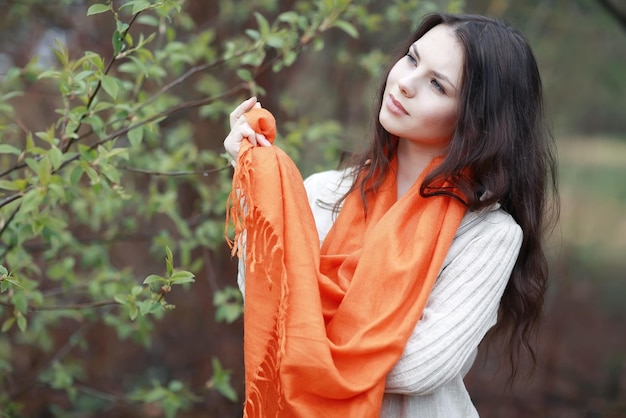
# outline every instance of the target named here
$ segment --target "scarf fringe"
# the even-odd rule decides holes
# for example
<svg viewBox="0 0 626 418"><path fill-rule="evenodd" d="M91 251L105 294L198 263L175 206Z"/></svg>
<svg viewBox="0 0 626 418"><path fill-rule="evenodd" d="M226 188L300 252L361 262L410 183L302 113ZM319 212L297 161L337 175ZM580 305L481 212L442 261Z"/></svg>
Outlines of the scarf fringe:
<svg viewBox="0 0 626 418"><path fill-rule="evenodd" d="M284 406L284 397L280 377L281 362L286 350L286 329L289 291L283 249L284 245L283 237L279 236L264 214L255 205L252 185L254 172L252 168L250 153L252 146L240 152L233 179L233 187L227 201L225 237L230 247L232 256L247 257L246 281L264 276L267 282L267 293L279 291L279 301L275 315L275 322L270 334L265 356L256 371L245 371L254 377L246 379L246 399L244 405L244 417L264 417L273 418L278 417ZM271 274L272 266L278 263L281 268L280 287L275 290ZM228 235L231 223L234 227L234 238L230 239ZM267 399L274 399L273 404L266 404Z"/></svg>

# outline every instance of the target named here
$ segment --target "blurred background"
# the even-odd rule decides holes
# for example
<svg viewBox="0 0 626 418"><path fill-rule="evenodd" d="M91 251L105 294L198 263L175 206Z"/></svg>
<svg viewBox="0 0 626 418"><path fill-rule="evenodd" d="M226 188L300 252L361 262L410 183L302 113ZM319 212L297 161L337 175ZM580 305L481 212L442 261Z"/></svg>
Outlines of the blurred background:
<svg viewBox="0 0 626 418"><path fill-rule="evenodd" d="M547 109L558 148L561 216L549 244L551 270L545 320L537 339L537 366L533 375L507 387L507 373L495 352L482 352L466 381L481 417L626 417L626 246L626 3L622 0L539 0L391 1L354 1L360 8L349 18L359 37L349 36L351 28L327 30L320 36L322 44L304 50L293 64L277 73L268 71L255 78L260 101L278 117L279 142L296 160L304 176L317 170L335 168L342 152L357 149L367 136L374 93L389 54L425 14L435 10L463 11L501 18L523 31L534 49L543 77ZM164 416L162 404L135 405L124 398L124 388L139 380L178 379L193 388L203 388L216 369L212 357L220 358L222 367L231 371L230 383L240 400L233 402L214 390L203 391L195 403L177 412L180 417L239 417L243 397L242 320L230 324L215 321L214 295L216 290L235 285L236 263L223 243L196 253L205 260L190 290L171 293L170 300L177 308L165 314L152 331L148 346L121 339L107 324L97 324L76 335L76 325L63 322L56 326L51 347L47 351L21 340L17 330L0 333L0 350L11 351L10 364L0 382L20 406L21 415L0 405L0 416L32 417L65 416L151 417ZM52 51L56 42L66 46L74 57L88 50L110 57L112 21L107 15L85 16L90 1L0 0L0 77L14 67L24 67L37 54L41 68L54 68L58 63ZM304 2L248 0L187 0L183 6L190 33L213 27L215 39L224 40L257 26L255 10L271 20L280 13L295 8L305 14ZM70 406L67 392L36 380L36 376L71 336L85 341L78 355L86 371L73 381L84 407ZM175 116L192 124L192 140L218 153L227 131L227 111L250 92L241 92L227 99L219 113L189 111ZM34 130L47 129L58 102L51 90L33 83L20 98L11 102L22 123ZM118 258L141 269L154 260L140 252L147 244L135 241L111 248ZM184 184L179 189L185 205L203 197L185 191ZM178 95L198 96L198 91L192 85L179 87Z"/></svg>

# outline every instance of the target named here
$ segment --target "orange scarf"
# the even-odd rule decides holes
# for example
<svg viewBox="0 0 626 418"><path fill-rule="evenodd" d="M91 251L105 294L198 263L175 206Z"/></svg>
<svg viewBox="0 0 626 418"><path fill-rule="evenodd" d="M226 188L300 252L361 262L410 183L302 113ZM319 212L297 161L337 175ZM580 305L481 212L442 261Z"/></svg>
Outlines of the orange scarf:
<svg viewBox="0 0 626 418"><path fill-rule="evenodd" d="M384 391L386 375L398 360L409 337L417 324L465 210L461 203L448 197L423 198L419 192L420 179L401 199L397 199L395 168L376 192L368 195L368 213L366 218L359 192L350 193L321 249L314 221L300 174L291 160L277 147L254 147L244 140L236 165L229 205L229 217L234 221L236 234L232 252L245 257L244 355L245 359L246 394L244 417L341 417L378 417ZM256 110L246 115L252 127L259 131L258 121L272 116ZM246 243L243 255L241 241Z"/></svg>

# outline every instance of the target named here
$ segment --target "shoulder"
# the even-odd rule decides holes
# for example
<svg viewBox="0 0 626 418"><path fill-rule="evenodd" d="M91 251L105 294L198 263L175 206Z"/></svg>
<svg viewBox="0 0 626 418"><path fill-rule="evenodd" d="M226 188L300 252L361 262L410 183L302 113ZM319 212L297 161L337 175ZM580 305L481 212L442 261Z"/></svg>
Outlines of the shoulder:
<svg viewBox="0 0 626 418"><path fill-rule="evenodd" d="M501 208L498 203L479 211L468 211L462 220L456 235L469 234L479 234L491 231L505 230L514 235L521 235L522 230L513 217Z"/></svg>
<svg viewBox="0 0 626 418"><path fill-rule="evenodd" d="M467 255L472 254L481 259L488 258L497 253L507 257L516 258L523 240L523 231L511 215L495 204L489 208L479 211L467 212L461 222L449 251L447 259L444 265L461 254ZM500 254L505 250L504 254Z"/></svg>

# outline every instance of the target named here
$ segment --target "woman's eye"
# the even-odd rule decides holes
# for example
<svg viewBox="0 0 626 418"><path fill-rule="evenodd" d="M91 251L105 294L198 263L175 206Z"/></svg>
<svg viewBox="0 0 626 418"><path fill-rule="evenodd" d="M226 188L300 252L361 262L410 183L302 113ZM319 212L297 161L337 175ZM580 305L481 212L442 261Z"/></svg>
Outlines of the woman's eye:
<svg viewBox="0 0 626 418"><path fill-rule="evenodd" d="M435 89L439 91L441 93L445 94L445 90L444 89L441 85L436 79L432 79L431 82L431 83Z"/></svg>
<svg viewBox="0 0 626 418"><path fill-rule="evenodd" d="M417 63L417 61L409 52L408 54L407 52L406 57L410 63L415 64Z"/></svg>

